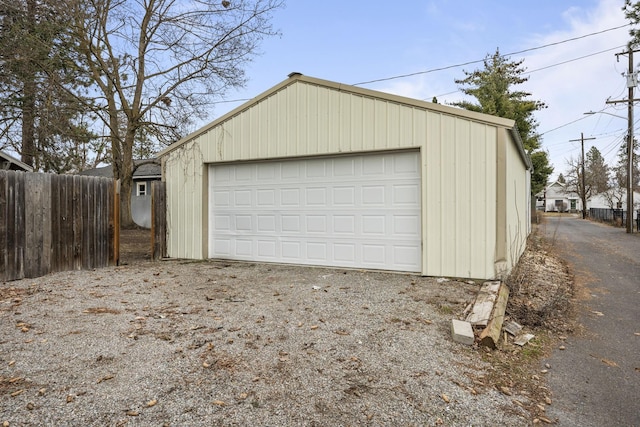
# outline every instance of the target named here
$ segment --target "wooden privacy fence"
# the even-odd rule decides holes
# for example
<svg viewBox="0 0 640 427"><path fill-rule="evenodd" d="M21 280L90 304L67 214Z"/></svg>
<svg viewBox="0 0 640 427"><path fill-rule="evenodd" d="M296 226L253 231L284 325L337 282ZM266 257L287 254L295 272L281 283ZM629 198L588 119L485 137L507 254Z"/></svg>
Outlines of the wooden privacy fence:
<svg viewBox="0 0 640 427"><path fill-rule="evenodd" d="M52 272L95 268L118 264L119 257L119 186L117 181L107 178L8 171L0 171L0 281L5 281L42 276Z"/></svg>

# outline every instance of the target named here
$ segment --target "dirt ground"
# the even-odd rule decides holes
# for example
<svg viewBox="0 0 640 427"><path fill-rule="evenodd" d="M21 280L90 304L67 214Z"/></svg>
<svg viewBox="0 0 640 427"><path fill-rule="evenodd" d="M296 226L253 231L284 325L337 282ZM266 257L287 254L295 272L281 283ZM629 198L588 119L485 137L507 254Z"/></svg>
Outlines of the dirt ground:
<svg viewBox="0 0 640 427"><path fill-rule="evenodd" d="M151 258L151 232L149 229L139 228L135 228L131 229L120 229L120 264L124 265L144 261L149 261Z"/></svg>
<svg viewBox="0 0 640 427"><path fill-rule="evenodd" d="M508 319L520 322L535 338L521 348L508 335L495 351L451 341L450 319L462 317L481 285L471 281L369 271L216 261L149 261L150 233L144 230L122 230L121 265L100 270L61 273L0 285L0 422L7 426L72 425L160 425L164 426L261 425L343 426L348 425L518 426L554 422L545 416L545 408L554 401L538 362L570 328L564 319L574 291L565 264L554 256L553 248L534 235L521 264L509 281L513 290L507 310Z"/></svg>

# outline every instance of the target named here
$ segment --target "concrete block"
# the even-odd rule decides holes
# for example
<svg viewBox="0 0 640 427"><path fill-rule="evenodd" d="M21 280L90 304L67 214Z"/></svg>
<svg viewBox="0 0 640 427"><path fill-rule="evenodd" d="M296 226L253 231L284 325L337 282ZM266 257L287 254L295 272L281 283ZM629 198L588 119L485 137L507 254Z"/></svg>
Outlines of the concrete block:
<svg viewBox="0 0 640 427"><path fill-rule="evenodd" d="M457 342L468 345L472 345L474 342L474 335L471 323L465 321L461 321L456 319L452 319L451 328L452 337L455 342Z"/></svg>

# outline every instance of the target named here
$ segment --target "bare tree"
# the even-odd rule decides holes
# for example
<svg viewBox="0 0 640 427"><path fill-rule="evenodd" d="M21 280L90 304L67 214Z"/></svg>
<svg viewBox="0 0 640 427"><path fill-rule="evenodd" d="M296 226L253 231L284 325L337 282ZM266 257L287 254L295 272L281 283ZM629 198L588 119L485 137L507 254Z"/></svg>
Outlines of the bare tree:
<svg viewBox="0 0 640 427"><path fill-rule="evenodd" d="M569 158L567 161L568 170L567 168L565 179L566 180L565 187L565 191L575 193L583 202L589 199L592 195L592 183L586 179L587 174L585 169L585 179L583 179L582 168L582 159ZM583 218L587 206L582 206L583 212Z"/></svg>
<svg viewBox="0 0 640 427"><path fill-rule="evenodd" d="M613 186L601 194L603 195L610 209L622 209L624 200L626 200L626 188L622 187Z"/></svg>
<svg viewBox="0 0 640 427"><path fill-rule="evenodd" d="M586 211L586 201L595 195L609 190L609 186L610 174L608 166L605 164L604 159L599 150L595 147L591 147L584 159L578 159L572 158L568 160L568 168L565 180L565 187L567 191L576 193L583 202L583 215ZM582 163L584 160L584 180L582 174Z"/></svg>
<svg viewBox="0 0 640 427"><path fill-rule="evenodd" d="M130 201L134 168L133 156L134 148L141 137L150 138L161 144L174 142L185 134L185 130L193 119L206 117L206 107L229 89L243 86L246 82L244 67L258 52L259 43L266 37L276 35L270 22L272 13L283 5L283 0L224 0L218 3L210 0L66 0L74 20L73 30L96 86L96 101L99 106L95 111L108 128L114 176L121 181L122 221L123 226L132 224Z"/></svg>

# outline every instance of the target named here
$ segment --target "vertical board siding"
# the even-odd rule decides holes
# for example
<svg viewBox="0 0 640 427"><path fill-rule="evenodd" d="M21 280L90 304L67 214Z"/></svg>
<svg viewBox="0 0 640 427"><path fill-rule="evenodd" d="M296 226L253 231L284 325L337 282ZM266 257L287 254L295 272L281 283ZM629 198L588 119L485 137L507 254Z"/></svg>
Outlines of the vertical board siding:
<svg viewBox="0 0 640 427"><path fill-rule="evenodd" d="M493 267L494 245L492 238L495 232L495 146L497 135L494 127L436 113L428 113L425 150L425 165L427 202L424 213L426 228L425 241L426 275L488 278L494 275Z"/></svg>
<svg viewBox="0 0 640 427"><path fill-rule="evenodd" d="M88 177L7 171L0 171L0 281L5 281L42 276L52 272L88 268L103 267L117 263L117 259L111 255L116 253L114 236L117 232L113 227L113 218L118 214L110 197L115 197L113 190L116 181L106 178Z"/></svg>
<svg viewBox="0 0 640 427"><path fill-rule="evenodd" d="M507 258L508 263L507 267L510 271L524 251L529 230L528 212L529 208L529 193L527 183L527 175L519 172L523 166L523 163L516 148L512 144L508 144L507 149L507 168L506 175L507 207L507 225L508 229L506 234L508 251Z"/></svg>

